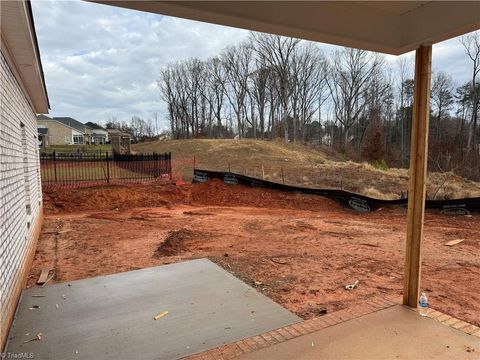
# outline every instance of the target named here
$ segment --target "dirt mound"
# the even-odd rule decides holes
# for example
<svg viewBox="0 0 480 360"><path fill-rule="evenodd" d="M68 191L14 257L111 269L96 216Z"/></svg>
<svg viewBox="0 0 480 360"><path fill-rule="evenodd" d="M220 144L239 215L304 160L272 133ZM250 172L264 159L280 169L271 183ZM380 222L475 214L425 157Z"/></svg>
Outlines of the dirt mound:
<svg viewBox="0 0 480 360"><path fill-rule="evenodd" d="M162 256L171 256L176 255L181 252L185 249L184 245L184 241L192 237L194 234L193 232L187 229L182 229L176 230L169 231L167 235L163 241L158 247L153 255L156 259Z"/></svg>
<svg viewBox="0 0 480 360"><path fill-rule="evenodd" d="M123 210L138 207L159 207L168 206L173 203L176 204L181 204L185 202L189 195L189 190L170 184L144 184L116 185L79 188L75 189L47 189L43 191L44 209L46 214L69 213L97 210Z"/></svg>
<svg viewBox="0 0 480 360"><path fill-rule="evenodd" d="M227 185L220 180L215 179L203 184L186 184L182 186L177 186L173 184L145 184L117 185L71 189L48 189L44 191L44 208L46 214L69 213L78 213L88 211L94 211L117 210L121 211L138 207L168 207L178 205L243 206L252 206L257 207L308 210L316 211L341 209L339 205L332 200L314 195L309 195L298 193L290 193L261 188L254 188L238 185Z"/></svg>
<svg viewBox="0 0 480 360"><path fill-rule="evenodd" d="M228 185L217 179L214 179L202 184L197 184L192 187L192 203L200 205L235 206L249 206L273 208L308 210L318 211L321 210L332 210L339 209L342 207L332 200L315 195L310 195L299 193L291 193L262 188L251 188L246 186L236 185Z"/></svg>

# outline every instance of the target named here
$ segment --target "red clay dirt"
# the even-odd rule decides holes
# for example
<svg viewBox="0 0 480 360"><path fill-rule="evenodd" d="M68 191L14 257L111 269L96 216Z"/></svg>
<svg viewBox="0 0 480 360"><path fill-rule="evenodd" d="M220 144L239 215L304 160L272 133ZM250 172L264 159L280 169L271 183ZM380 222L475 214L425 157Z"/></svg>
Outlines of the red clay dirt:
<svg viewBox="0 0 480 360"><path fill-rule="evenodd" d="M405 249L406 210L398 208L383 208L371 213L359 214L343 208L331 200L322 197L227 185L219 181L212 181L206 184L181 186L158 184L102 187L49 191L44 194L46 218L29 278L29 286L34 286L42 268L49 267L55 270L54 282L62 282L204 257L208 258L288 309L307 319L377 298L401 294L403 285L403 265ZM447 216L429 212L426 216L423 252L422 287L428 292L432 308L480 326L480 291L476 288L480 274L480 216ZM462 243L449 247L444 245L448 240L463 239ZM355 290L348 291L343 287L356 281L360 282Z"/></svg>

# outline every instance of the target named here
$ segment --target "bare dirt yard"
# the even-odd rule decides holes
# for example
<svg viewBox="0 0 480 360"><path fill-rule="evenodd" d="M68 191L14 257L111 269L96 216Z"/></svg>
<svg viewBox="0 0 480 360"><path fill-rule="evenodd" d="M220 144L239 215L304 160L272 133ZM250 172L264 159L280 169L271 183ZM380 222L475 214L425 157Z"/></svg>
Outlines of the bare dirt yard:
<svg viewBox="0 0 480 360"><path fill-rule="evenodd" d="M217 181L199 185L130 185L49 191L44 194L46 218L29 278L29 286L34 286L42 268L49 267L55 270L54 282L61 282L206 257L301 317L309 318L382 297L401 295L403 283L403 265L405 248L406 210L401 208L384 208L372 213L360 214L343 208L331 200L315 196L283 193L271 190L226 185ZM429 212L426 216L422 289L427 290L432 308L480 326L480 292L477 287L480 276L480 216L447 216ZM450 247L444 245L448 240L463 239L461 243ZM352 292L343 287L358 280L359 284Z"/></svg>

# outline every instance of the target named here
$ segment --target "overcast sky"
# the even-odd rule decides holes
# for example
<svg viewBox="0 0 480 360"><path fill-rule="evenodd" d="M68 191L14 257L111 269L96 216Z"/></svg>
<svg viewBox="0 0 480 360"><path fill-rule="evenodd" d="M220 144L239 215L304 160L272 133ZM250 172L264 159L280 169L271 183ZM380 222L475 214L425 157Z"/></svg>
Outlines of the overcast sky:
<svg viewBox="0 0 480 360"><path fill-rule="evenodd" d="M150 119L156 111L163 128L167 127L165 106L161 101L156 83L161 69L170 62L194 57L205 59L218 54L226 47L246 39L249 31L170 17L145 13L81 1L57 1L33 0L32 4L36 29L51 107L50 116L69 116L83 122L89 121L103 123L112 115L123 121L135 115ZM457 85L469 81L472 66L456 38L433 46L433 69L447 71L453 78ZM387 56L388 63L396 70L396 56ZM326 54L337 47L329 45L321 45Z"/></svg>

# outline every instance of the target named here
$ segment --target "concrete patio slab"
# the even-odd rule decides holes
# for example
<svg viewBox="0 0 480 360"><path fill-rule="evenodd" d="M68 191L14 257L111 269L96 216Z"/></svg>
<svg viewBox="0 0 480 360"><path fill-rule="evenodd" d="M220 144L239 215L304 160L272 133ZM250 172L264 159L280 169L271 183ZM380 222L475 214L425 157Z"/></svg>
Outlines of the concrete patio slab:
<svg viewBox="0 0 480 360"><path fill-rule="evenodd" d="M241 356L237 359L247 360L260 359L394 359L480 359L480 338L465 333L447 326L435 320L421 316L417 313L400 305L397 305L299 337Z"/></svg>
<svg viewBox="0 0 480 360"><path fill-rule="evenodd" d="M176 359L298 322L302 320L205 258L191 261L59 284L24 290L17 311L16 318L10 332L6 352L13 354L25 353L33 355L35 359ZM155 321L154 316L168 310L166 315ZM35 337L39 332L42 340L24 342Z"/></svg>

